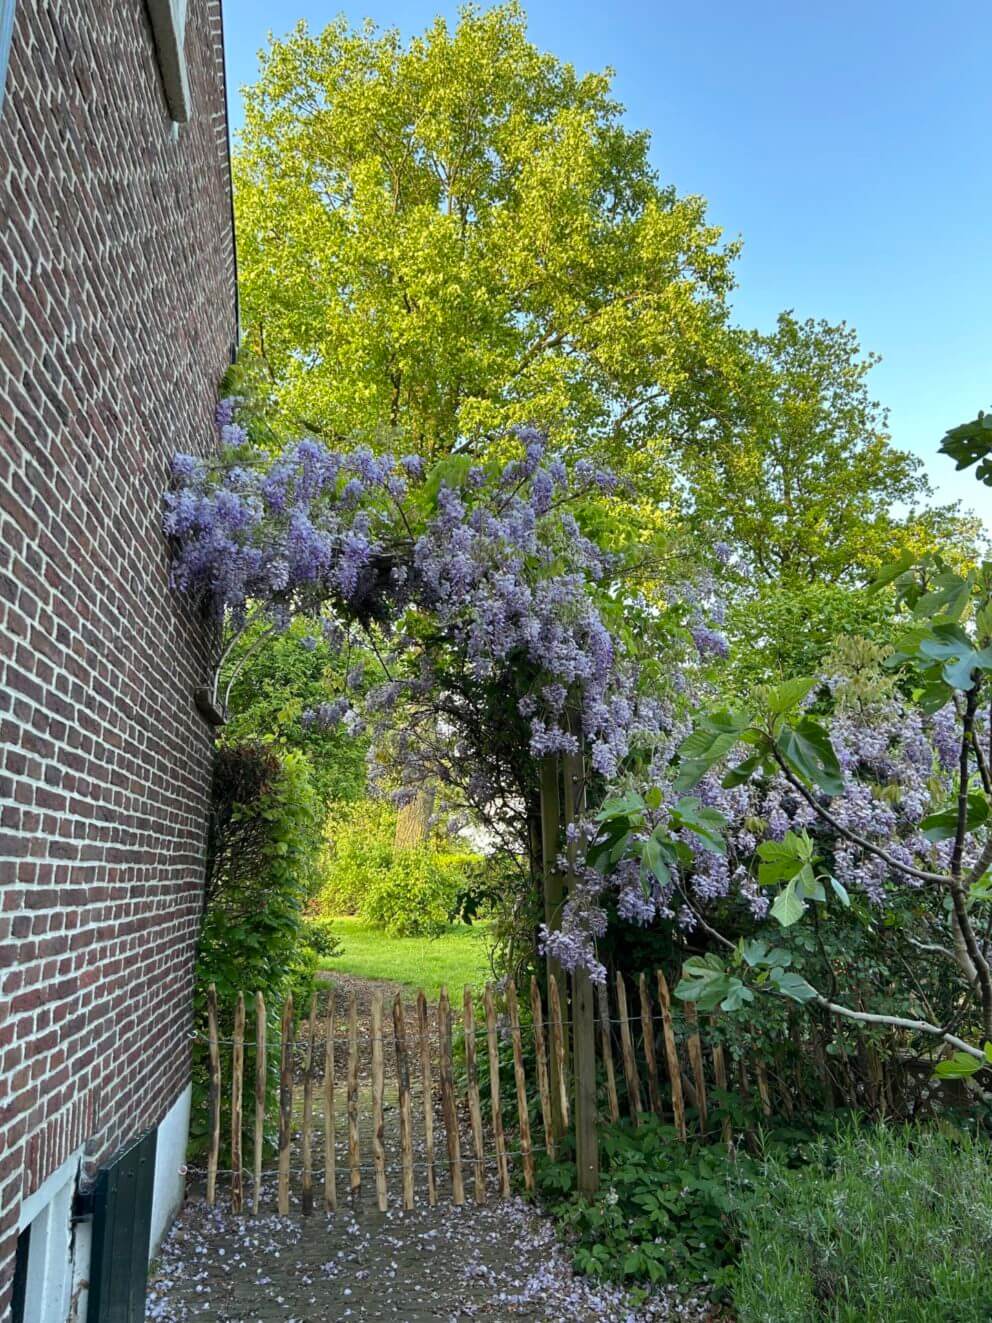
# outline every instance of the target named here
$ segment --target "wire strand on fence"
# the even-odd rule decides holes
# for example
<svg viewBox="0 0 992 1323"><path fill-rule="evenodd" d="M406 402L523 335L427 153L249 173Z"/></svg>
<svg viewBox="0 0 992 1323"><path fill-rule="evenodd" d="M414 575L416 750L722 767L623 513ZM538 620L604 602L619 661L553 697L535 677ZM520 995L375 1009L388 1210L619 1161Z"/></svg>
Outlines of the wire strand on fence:
<svg viewBox="0 0 992 1323"><path fill-rule="evenodd" d="M497 1158L486 1155L483 1159L485 1166L497 1168ZM375 1164L360 1164L356 1169L363 1172L372 1172L376 1170ZM402 1171L402 1163L387 1162L386 1171ZM188 1172L198 1175L205 1173L206 1168L198 1166L187 1166ZM418 1170L426 1170L432 1165L425 1161L415 1162L411 1165ZM508 1150L506 1156L510 1158L523 1156L522 1150ZM234 1175L234 1169L228 1169L218 1168L218 1175ZM304 1171L302 1166L290 1166L289 1171L293 1174L300 1174ZM532 1147L532 1152L548 1152L547 1147L543 1145L536 1145ZM277 1173L272 1169L266 1169L264 1176L275 1177ZM241 1172L251 1174L250 1169L243 1167Z"/></svg>

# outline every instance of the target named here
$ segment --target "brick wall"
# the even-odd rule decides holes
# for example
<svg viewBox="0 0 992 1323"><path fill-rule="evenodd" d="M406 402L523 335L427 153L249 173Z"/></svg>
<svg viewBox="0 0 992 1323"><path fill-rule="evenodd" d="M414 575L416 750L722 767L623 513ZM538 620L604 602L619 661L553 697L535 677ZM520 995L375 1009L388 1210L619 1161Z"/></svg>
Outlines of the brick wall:
<svg viewBox="0 0 992 1323"><path fill-rule="evenodd" d="M207 447L217 386L237 334L219 0L189 0L186 43L194 118L175 135L170 125L144 0L19 0L0 127L0 965L0 1319L7 1311L19 1202L85 1140L94 1164L160 1120L186 1082L192 961L199 916L210 739L190 700L204 673L210 638L170 594L158 506L172 449Z"/></svg>

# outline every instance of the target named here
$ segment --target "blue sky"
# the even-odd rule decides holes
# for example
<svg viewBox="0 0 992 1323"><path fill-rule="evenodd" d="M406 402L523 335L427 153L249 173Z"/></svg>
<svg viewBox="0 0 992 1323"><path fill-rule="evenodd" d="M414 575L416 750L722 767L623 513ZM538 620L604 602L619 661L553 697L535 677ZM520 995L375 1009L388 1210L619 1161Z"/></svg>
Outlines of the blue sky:
<svg viewBox="0 0 992 1323"><path fill-rule="evenodd" d="M584 70L614 67L616 96L626 105L631 126L652 131L654 162L664 180L708 199L711 219L745 241L734 302L738 322L767 329L781 308L855 325L865 346L884 356L873 376L875 396L890 409L894 441L922 456L943 499L961 498L992 524L990 493L935 452L945 429L992 405L992 10L979 1L833 0L828 4L758 0L717 0L692 5L626 0L592 4L579 0L532 0L527 9L532 40ZM457 7L432 0L372 0L343 6L295 0L277 6L258 0L225 0L225 16L232 127L241 123L239 87L252 80L269 30L281 35L300 17L319 28L341 11L356 22L366 17L410 35L425 28L436 13L453 16Z"/></svg>

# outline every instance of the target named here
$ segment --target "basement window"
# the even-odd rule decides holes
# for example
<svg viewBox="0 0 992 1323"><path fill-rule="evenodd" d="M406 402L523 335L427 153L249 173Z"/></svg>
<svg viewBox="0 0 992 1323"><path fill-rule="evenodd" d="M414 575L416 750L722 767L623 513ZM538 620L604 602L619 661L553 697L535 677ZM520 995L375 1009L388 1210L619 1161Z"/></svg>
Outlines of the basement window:
<svg viewBox="0 0 992 1323"><path fill-rule="evenodd" d="M191 101L185 52L185 34L187 10L187 0L147 0L156 46L161 77L169 112L174 123L180 124L188 122L191 116ZM8 1L0 0L0 6Z"/></svg>

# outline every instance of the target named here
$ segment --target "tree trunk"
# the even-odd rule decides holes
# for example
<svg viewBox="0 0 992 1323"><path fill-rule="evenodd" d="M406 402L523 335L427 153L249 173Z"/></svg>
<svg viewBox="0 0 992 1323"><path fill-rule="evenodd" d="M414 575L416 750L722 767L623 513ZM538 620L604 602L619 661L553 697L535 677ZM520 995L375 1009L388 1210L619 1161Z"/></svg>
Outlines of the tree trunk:
<svg viewBox="0 0 992 1323"><path fill-rule="evenodd" d="M415 798L399 809L394 836L394 846L396 850L410 849L422 844L428 839L435 798L435 788L431 785L425 785L418 788Z"/></svg>

